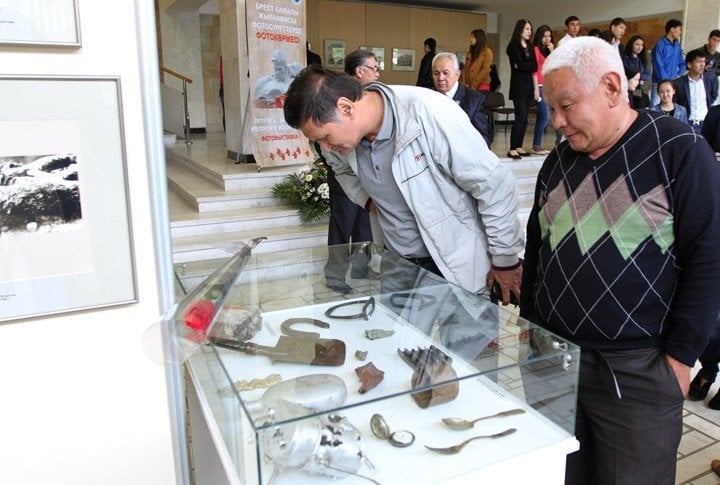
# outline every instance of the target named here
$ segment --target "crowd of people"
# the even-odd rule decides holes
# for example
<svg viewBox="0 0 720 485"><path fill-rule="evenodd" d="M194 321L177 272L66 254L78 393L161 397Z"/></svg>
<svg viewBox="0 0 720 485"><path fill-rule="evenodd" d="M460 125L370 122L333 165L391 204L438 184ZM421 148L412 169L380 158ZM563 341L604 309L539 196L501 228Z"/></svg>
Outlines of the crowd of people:
<svg viewBox="0 0 720 485"><path fill-rule="evenodd" d="M335 190L331 190L331 244L370 240L469 291L486 296L493 285L499 285L503 305L517 298L522 316L581 346L575 428L581 448L567 459L566 483L674 483L677 450L681 439L684 398L704 401L717 374L720 355L720 260L715 253L720 241L720 167L715 154L720 151L720 113L718 87L720 30L711 31L706 45L683 54L679 44L683 23L668 20L663 38L648 52L643 36L634 34L623 44L628 22L615 17L607 30L581 36L581 19L571 15L565 20L566 34L556 42L548 24L534 29L529 19L517 19L506 52L510 68L509 96L515 108L508 158L519 159L532 153L547 155L538 176L535 197L524 240L518 217L517 180L492 151L493 122L486 106L492 87L493 52L482 29L472 30L465 60L447 52L436 53L437 40L428 37L416 86L389 86L378 82L377 60L371 51L355 51L347 56L344 75L311 65L292 80L283 109L287 123L315 141L331 169ZM344 294L351 291L344 279L348 267L364 278L370 253L344 251L326 265L327 286ZM531 106L538 108L531 152L522 149ZM542 148L543 132L550 119L558 135L552 151ZM703 367L692 380L691 370L698 359ZM720 392L707 405L720 410ZM377 221L371 232L368 217Z"/></svg>

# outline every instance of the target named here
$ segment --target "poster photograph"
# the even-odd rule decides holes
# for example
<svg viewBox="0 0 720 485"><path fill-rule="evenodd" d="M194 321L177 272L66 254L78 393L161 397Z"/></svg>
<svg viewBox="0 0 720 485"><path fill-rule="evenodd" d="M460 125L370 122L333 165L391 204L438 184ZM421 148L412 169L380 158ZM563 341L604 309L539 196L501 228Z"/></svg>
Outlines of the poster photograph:
<svg viewBox="0 0 720 485"><path fill-rule="evenodd" d="M287 91L291 83L304 67L306 55L304 13L304 2L297 0L266 0L248 4L246 24L250 46L248 53L250 72L249 80L251 101L248 105L247 121L242 128L249 131L248 137L258 168L311 163L315 158L307 140L299 130L289 127L285 121L283 109Z"/></svg>
<svg viewBox="0 0 720 485"><path fill-rule="evenodd" d="M344 62L346 54L346 40L337 40L325 39L325 59L324 67L331 69L344 69Z"/></svg>
<svg viewBox="0 0 720 485"><path fill-rule="evenodd" d="M392 48L392 71L415 71L415 59L416 53L415 49Z"/></svg>
<svg viewBox="0 0 720 485"><path fill-rule="evenodd" d="M0 269L0 322L50 314L136 302L136 286L132 248L120 103L119 81L115 78L61 78L39 77L26 78L0 77L0 131L4 135L0 148L0 252L4 256Z"/></svg>
<svg viewBox="0 0 720 485"><path fill-rule="evenodd" d="M371 47L361 46L360 49L363 50L367 50L373 53L378 63L378 68L381 72L385 69L385 65L384 61L385 57L385 47Z"/></svg>
<svg viewBox="0 0 720 485"><path fill-rule="evenodd" d="M79 18L76 0L0 0L0 44L23 45L41 45L65 47L77 47L81 46L80 35Z"/></svg>

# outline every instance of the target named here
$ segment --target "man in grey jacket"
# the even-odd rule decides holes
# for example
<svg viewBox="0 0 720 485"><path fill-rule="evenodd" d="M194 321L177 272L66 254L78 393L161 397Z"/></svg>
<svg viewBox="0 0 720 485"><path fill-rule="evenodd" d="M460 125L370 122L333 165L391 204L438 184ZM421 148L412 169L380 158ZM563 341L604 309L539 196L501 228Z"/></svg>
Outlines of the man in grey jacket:
<svg viewBox="0 0 720 485"><path fill-rule="evenodd" d="M386 246L391 250L471 292L482 293L496 281L501 287L503 304L509 303L512 295L519 298L522 270L518 255L523 247L523 231L517 216L519 203L516 179L489 149L483 139L457 104L442 94L410 86L387 86L380 83L361 85L349 76L310 66L298 75L288 90L284 111L286 122L320 144L348 197L378 215Z"/></svg>

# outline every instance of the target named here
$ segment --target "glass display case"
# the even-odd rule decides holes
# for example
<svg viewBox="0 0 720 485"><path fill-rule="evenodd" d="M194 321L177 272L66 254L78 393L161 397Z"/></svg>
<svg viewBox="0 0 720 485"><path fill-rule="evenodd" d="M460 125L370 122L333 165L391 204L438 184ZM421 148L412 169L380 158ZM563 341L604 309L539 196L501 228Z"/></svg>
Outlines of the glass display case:
<svg viewBox="0 0 720 485"><path fill-rule="evenodd" d="M182 339L188 374L230 483L345 483L431 483L492 478L515 484L513 477L555 476L562 482L566 454L577 449L574 430L579 354L576 346L518 317L515 307L503 307L464 290L392 253L373 248L371 279L345 278L352 291L344 295L326 287L324 268L332 251L351 251L349 246L252 254L246 249L243 257L176 265L178 294L186 296L173 317ZM208 298L217 310L206 314L205 326L195 324L194 304Z"/></svg>

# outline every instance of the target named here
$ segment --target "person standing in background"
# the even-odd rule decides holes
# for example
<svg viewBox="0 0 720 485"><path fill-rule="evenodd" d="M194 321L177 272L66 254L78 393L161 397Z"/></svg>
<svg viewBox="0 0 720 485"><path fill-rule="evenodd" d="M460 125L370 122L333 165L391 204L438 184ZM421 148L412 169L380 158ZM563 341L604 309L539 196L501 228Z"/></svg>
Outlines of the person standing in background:
<svg viewBox="0 0 720 485"><path fill-rule="evenodd" d="M342 294L348 294L354 291L345 278L349 267L351 279L363 279L376 276L369 265L372 256L369 245L364 247L353 247L351 251L347 248L349 243L373 242L373 235L368 211L356 204L347 196L338 182L334 171L328 163L328 183L330 194L330 218L328 226L328 243L329 248L328 260L324 268L326 286L332 290ZM356 50L347 55L344 66L345 72L363 84L377 80L379 76L378 62L373 52L364 50ZM323 158L328 154L323 153Z"/></svg>
<svg viewBox="0 0 720 485"><path fill-rule="evenodd" d="M427 38L424 42L424 51L425 53L420 63L417 82L416 85L430 89L434 89L434 86L432 76L432 60L436 53L436 48L437 44L435 38Z"/></svg>
<svg viewBox="0 0 720 485"><path fill-rule="evenodd" d="M620 17L615 17L611 22L610 27L610 31L612 35L611 44L616 47L621 58L622 58L624 52L624 48L622 42L621 42L626 30L627 26L626 21Z"/></svg>
<svg viewBox="0 0 720 485"><path fill-rule="evenodd" d="M704 120L710 108L718 95L718 79L715 74L705 71L705 60L703 50L697 49L686 54L686 61L689 72L673 81L676 91L674 102L685 107L688 115L688 122L697 133L701 132Z"/></svg>
<svg viewBox="0 0 720 485"><path fill-rule="evenodd" d="M624 50L622 58L625 67L632 67L640 73L641 84L646 82L650 77L650 73L648 67L648 63L647 54L643 37L639 35L633 35L629 40Z"/></svg>
<svg viewBox="0 0 720 485"><path fill-rule="evenodd" d="M462 72L462 84L467 87L474 90L490 91L490 84L491 80L490 73L494 55L492 51L486 44L487 41L485 31L481 29L476 29L471 32L470 37L470 46L466 56L465 63Z"/></svg>
<svg viewBox="0 0 720 485"><path fill-rule="evenodd" d="M511 70L509 97L514 103L514 119L511 130L510 149L506 156L515 159L531 155L522 148L527 125L530 106L539 95L535 87L532 76L537 70L537 63L534 48L530 40L532 33L532 25L527 19L519 19L516 23L512 36L506 50Z"/></svg>
<svg viewBox="0 0 720 485"><path fill-rule="evenodd" d="M705 55L706 61L706 71L712 72L720 77L720 52L718 48L720 45L720 30L715 29L710 32L708 38L708 42L700 48Z"/></svg>
<svg viewBox="0 0 720 485"><path fill-rule="evenodd" d="M662 80L658 85L658 94L661 102L656 105L653 105L650 109L654 111L661 112L682 122L688 124L687 110L681 105L673 103L673 99L675 94L675 88L671 80Z"/></svg>
<svg viewBox="0 0 720 485"><path fill-rule="evenodd" d="M566 40L576 38L579 34L580 29L581 25L580 19L574 15L570 15L565 19L565 23L566 35L561 38L557 43L557 47Z"/></svg>
<svg viewBox="0 0 720 485"><path fill-rule="evenodd" d="M682 33L682 21L675 19L670 19L665 26L665 34L653 47L651 52L652 66L652 97L651 104L655 105L659 103L659 98L657 94L657 86L659 82L665 79L673 80L683 74L687 68L680 44L680 40Z"/></svg>
<svg viewBox="0 0 720 485"><path fill-rule="evenodd" d="M537 70L533 75L533 81L536 87L537 95L536 99L537 117L534 129L532 153L546 155L550 152L542 148L542 140L544 132L549 120L549 110L543 96L543 83L544 77L542 73L542 69L546 58L554 49L552 31L548 25L542 25L536 30L533 42L536 60L537 60Z"/></svg>
<svg viewBox="0 0 720 485"><path fill-rule="evenodd" d="M490 115L485 108L486 93L482 91L476 91L466 87L458 82L460 74L458 59L454 53L448 52L443 52L436 55L433 61L433 82L436 90L454 100L467 114L472 124L483 137L490 148L493 137L493 129Z"/></svg>

